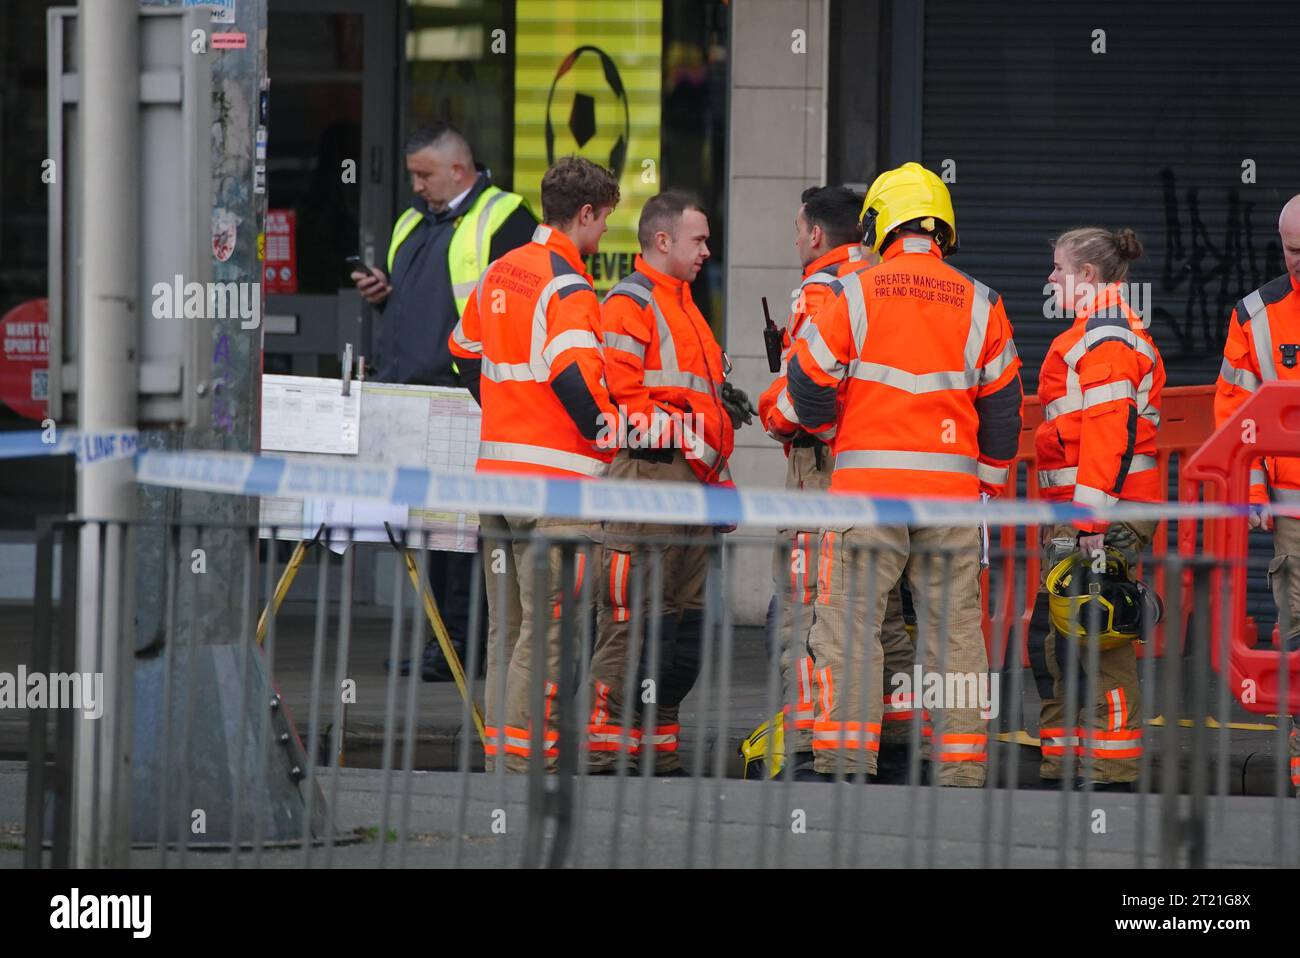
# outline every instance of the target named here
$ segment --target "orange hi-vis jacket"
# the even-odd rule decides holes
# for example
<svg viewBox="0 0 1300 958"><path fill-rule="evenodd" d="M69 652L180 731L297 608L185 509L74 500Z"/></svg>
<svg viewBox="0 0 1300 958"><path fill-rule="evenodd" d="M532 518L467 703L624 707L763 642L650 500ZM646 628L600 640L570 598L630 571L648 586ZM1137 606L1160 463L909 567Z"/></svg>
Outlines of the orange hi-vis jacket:
<svg viewBox="0 0 1300 958"><path fill-rule="evenodd" d="M857 243L839 245L811 262L804 268L802 282L794 294L792 309L783 333L785 348L783 355L783 371L760 397L758 408L760 420L768 434L785 444L787 455L790 442L801 429L788 393L786 372L793 346L805 321L834 299L831 284L848 275L868 267L869 263L863 256L863 247Z"/></svg>
<svg viewBox="0 0 1300 958"><path fill-rule="evenodd" d="M734 429L719 395L725 376L725 357L704 317L692 301L689 284L652 268L637 254L634 271L612 288L601 306L605 355L605 371L610 397L621 415L616 428L618 446L648 449L680 448L702 483L731 484L728 461L734 447Z"/></svg>
<svg viewBox="0 0 1300 958"><path fill-rule="evenodd" d="M941 251L927 236L905 236L894 241L883 254L883 263L839 279L829 287L838 298L804 324L787 367L788 390L800 424L818 438L833 435L836 460L830 489L899 498L931 497L977 498L981 491L996 495L1007 480L1007 467L1018 451L1023 396L1019 373L1020 363L1002 300L993 290L943 262Z"/></svg>
<svg viewBox="0 0 1300 958"><path fill-rule="evenodd" d="M1243 298L1233 310L1216 390L1214 406L1216 425L1221 425L1262 383L1272 381L1300 381L1300 364L1297 359L1300 348L1300 281L1285 273ZM1251 473L1251 503L1264 504L1271 500L1287 504L1300 503L1300 457L1272 457L1254 463Z"/></svg>
<svg viewBox="0 0 1300 958"><path fill-rule="evenodd" d="M602 427L614 414L605 384L598 301L575 244L561 232L541 224L530 241L491 263L448 340L453 355L481 360L480 398L482 417L477 470L487 472L517 472L575 478L604 476L614 452L600 445Z"/></svg>
<svg viewBox="0 0 1300 958"><path fill-rule="evenodd" d="M1039 487L1043 498L1095 507L1111 505L1121 500L1152 502L1166 499L1156 460L1156 434L1160 422L1161 392L1166 379L1162 358L1144 324L1123 299L1119 286L1112 284L1100 289L1092 302L1077 311L1073 325L1054 339L1041 367L1038 391L1044 417L1035 437ZM1108 522L1075 522L1083 532L1104 533Z"/></svg>

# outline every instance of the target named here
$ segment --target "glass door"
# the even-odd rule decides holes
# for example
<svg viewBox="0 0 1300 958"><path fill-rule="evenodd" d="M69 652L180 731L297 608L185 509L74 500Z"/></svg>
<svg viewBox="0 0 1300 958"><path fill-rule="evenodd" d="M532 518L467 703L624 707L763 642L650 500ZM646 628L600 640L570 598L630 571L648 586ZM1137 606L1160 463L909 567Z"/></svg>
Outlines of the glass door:
<svg viewBox="0 0 1300 958"><path fill-rule="evenodd" d="M354 255L381 266L393 217L397 42L397 0L270 0L268 14L267 224L263 279L266 292L264 372L338 376L343 345L351 343L356 357L368 354L369 314L349 280L345 258Z"/></svg>

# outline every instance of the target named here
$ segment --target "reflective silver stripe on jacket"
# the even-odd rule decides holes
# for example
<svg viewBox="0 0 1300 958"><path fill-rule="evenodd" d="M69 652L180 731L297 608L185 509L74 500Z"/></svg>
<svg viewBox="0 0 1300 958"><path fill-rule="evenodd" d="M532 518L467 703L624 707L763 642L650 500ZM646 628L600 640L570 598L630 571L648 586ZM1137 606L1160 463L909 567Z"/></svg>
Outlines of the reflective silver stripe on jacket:
<svg viewBox="0 0 1300 958"><path fill-rule="evenodd" d="M813 274L803 280L798 288L800 290L809 285L820 284L829 284L838 280L840 278L833 272L823 270Z"/></svg>
<svg viewBox="0 0 1300 958"><path fill-rule="evenodd" d="M788 394L788 390L783 388L778 396L776 403L776 408L789 422L797 424L799 421Z"/></svg>
<svg viewBox="0 0 1300 958"><path fill-rule="evenodd" d="M877 363L855 362L851 373L854 379L886 385L917 395L926 393L970 388L978 383L979 369L960 371L944 371L916 374L894 367Z"/></svg>
<svg viewBox="0 0 1300 958"><path fill-rule="evenodd" d="M588 348L602 351L602 344L591 330L566 330L553 338L543 351L542 358L549 375L549 371L556 358L567 349L576 348Z"/></svg>
<svg viewBox="0 0 1300 958"><path fill-rule="evenodd" d="M547 333L547 311L551 301L561 289L577 286L592 288L583 276L576 274L563 274L552 279L543 289L535 306L530 341L530 361L523 363L498 363L484 357L482 361L482 375L492 382L549 382L551 363L563 350L575 347L601 349L601 343L592 332L585 330L568 330L556 336L550 345L546 345ZM476 350L459 336L459 323L455 334L457 343L469 350L482 353L481 343ZM539 226L534 240L543 228Z"/></svg>
<svg viewBox="0 0 1300 958"><path fill-rule="evenodd" d="M1136 401L1136 392L1131 382L1124 380L1120 380L1092 387L1084 391L1082 398L1082 408L1087 409L1097 405L1121 399L1127 399Z"/></svg>
<svg viewBox="0 0 1300 958"><path fill-rule="evenodd" d="M523 463L545 466L596 477L604 476L609 466L604 460L542 446L505 442L481 442L479 448L479 459Z"/></svg>
<svg viewBox="0 0 1300 958"><path fill-rule="evenodd" d="M675 370L644 369L644 384L648 387L682 388L704 393L709 393L711 389L709 380L696 374Z"/></svg>
<svg viewBox="0 0 1300 958"><path fill-rule="evenodd" d="M979 381L981 385L997 380L1012 364L1018 357L1018 353L1014 341L1009 341L1000 354L981 368Z"/></svg>
<svg viewBox="0 0 1300 958"><path fill-rule="evenodd" d="M856 365L860 358L868 331L868 320L864 295L861 284L856 277L852 277L844 286L844 294L847 304L851 329L852 343L851 362ZM850 367L850 376L854 370Z"/></svg>
<svg viewBox="0 0 1300 958"><path fill-rule="evenodd" d="M1004 485L1007 481L1009 477L1009 472L1008 467L999 467L980 462L982 463L977 463L977 475L983 481L991 485L998 486Z"/></svg>
<svg viewBox="0 0 1300 958"><path fill-rule="evenodd" d="M640 360L644 360L646 346L635 338L624 334L605 332L604 337L606 349L616 349L634 355Z"/></svg>
<svg viewBox="0 0 1300 958"><path fill-rule="evenodd" d="M716 467L721 457L721 453L704 439L703 435L690 428L689 424L684 421L681 427L683 432L689 456L701 460L710 471ZM725 474L729 479L729 471ZM721 473L718 478L724 478Z"/></svg>
<svg viewBox="0 0 1300 958"><path fill-rule="evenodd" d="M654 315L659 336L659 369L645 369L643 382L648 387L682 388L706 394L712 394L713 385L708 378L681 370L674 338L668 322L657 301L652 297L649 302Z"/></svg>
<svg viewBox="0 0 1300 958"><path fill-rule="evenodd" d="M807 342L811 356L821 370L828 375L838 380L842 378L845 368L844 364L839 362L824 341L815 323L808 322L804 324L798 337Z"/></svg>
<svg viewBox="0 0 1300 958"><path fill-rule="evenodd" d="M644 306L648 304L652 297L651 291L642 285L624 280L612 287L606 297L606 301L615 294L622 294L630 296Z"/></svg>
<svg viewBox="0 0 1300 958"><path fill-rule="evenodd" d="M1269 382L1277 379L1268 313L1259 290L1255 290L1242 300L1248 312L1257 361L1263 382Z"/></svg>
<svg viewBox="0 0 1300 958"><path fill-rule="evenodd" d="M1149 420L1156 428L1160 426L1161 413L1150 403L1150 392L1154 382L1154 366L1153 369L1144 376L1139 385L1136 401L1140 417Z"/></svg>
<svg viewBox="0 0 1300 958"><path fill-rule="evenodd" d="M1072 412L1079 411L1082 407L1082 394L1077 385L1077 376L1072 370L1067 375L1067 391L1065 395L1048 403L1043 409L1043 421L1051 421L1060 416Z"/></svg>
<svg viewBox="0 0 1300 958"><path fill-rule="evenodd" d="M958 454L891 450L845 450L837 453L835 468L900 469L956 473L970 475L978 475L978 463L977 458Z"/></svg>
<svg viewBox="0 0 1300 958"><path fill-rule="evenodd" d="M1077 504L1095 507L1114 505L1118 502L1118 498L1094 487L1075 483L1073 501Z"/></svg>
<svg viewBox="0 0 1300 958"><path fill-rule="evenodd" d="M453 330L452 335L453 341L464 350L477 354L482 354L482 343L468 339L464 332L462 321L458 321Z"/></svg>
<svg viewBox="0 0 1300 958"><path fill-rule="evenodd" d="M964 352L964 366L967 371L978 371L980 364L980 358L983 352L990 316L992 292L989 287L974 279L973 297L970 310L970 324Z"/></svg>
<svg viewBox="0 0 1300 958"><path fill-rule="evenodd" d="M1076 366L1090 346L1105 338L1119 338L1147 358L1154 365L1157 360L1155 349L1144 339L1136 335L1128 325L1108 324L1087 331L1074 346L1062 355L1067 367L1066 390L1064 395L1046 405L1043 409L1044 421L1050 421L1061 415L1079 411L1083 408L1083 397ZM1158 426L1160 418L1159 412L1150 406L1148 397L1153 380L1153 370L1141 382L1136 400L1140 416Z"/></svg>
<svg viewBox="0 0 1300 958"><path fill-rule="evenodd" d="M486 357L482 359L481 370L482 376L490 381L497 382L536 382L532 366L528 363L495 363Z"/></svg>
<svg viewBox="0 0 1300 958"><path fill-rule="evenodd" d="M1249 371L1232 366L1226 358L1222 362L1220 373L1220 378L1232 385L1237 386L1252 392L1258 389L1260 382L1259 378Z"/></svg>
<svg viewBox="0 0 1300 958"><path fill-rule="evenodd" d="M489 215L492 207L509 195L503 191L495 193L488 198L483 207L479 212L476 227L476 234L475 251L479 261L481 269L480 274L486 270L488 256L490 252L485 246L486 233L489 221Z"/></svg>
<svg viewBox="0 0 1300 958"><path fill-rule="evenodd" d="M547 312L550 303L560 290L575 286L591 287L583 276L576 274L563 274L552 279L543 289L535 306L530 341L530 361L525 363L497 363L485 357L482 362L482 375L494 382L549 382L552 361L567 348L591 348L601 351L601 343L590 330L567 330L559 334L547 346Z"/></svg>
<svg viewBox="0 0 1300 958"><path fill-rule="evenodd" d="M1072 485L1077 481L1077 466L1053 470L1041 470L1037 471L1038 483L1041 488L1048 488ZM1128 476L1130 477L1136 474L1156 468L1157 464L1155 457L1147 455L1135 455L1132 460Z"/></svg>
<svg viewBox="0 0 1300 958"><path fill-rule="evenodd" d="M1151 405L1149 397L1154 380L1154 370L1144 376L1137 391L1133 390L1132 384L1126 381L1112 383L1090 388L1086 396L1079 386L1077 373L1072 367L1067 370L1067 390L1065 394L1043 407L1043 421L1050 421L1062 415L1078 411L1117 398L1132 398L1138 408L1140 417L1148 420L1158 427L1161 413Z"/></svg>

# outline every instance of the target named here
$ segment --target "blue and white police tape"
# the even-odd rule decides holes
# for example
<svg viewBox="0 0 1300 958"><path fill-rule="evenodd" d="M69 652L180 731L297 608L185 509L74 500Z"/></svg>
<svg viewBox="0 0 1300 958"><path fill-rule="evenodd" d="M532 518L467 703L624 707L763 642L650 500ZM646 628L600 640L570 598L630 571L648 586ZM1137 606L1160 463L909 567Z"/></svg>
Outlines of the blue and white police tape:
<svg viewBox="0 0 1300 958"><path fill-rule="evenodd" d="M668 524L778 528L839 528L857 525L963 526L1043 525L1089 519L1126 520L1193 519L1240 515L1250 510L1246 504L1198 503L1123 503L1096 509L1042 500L901 500L852 495L757 488L725 488L686 483L562 479L520 475L438 472L420 467L373 465L345 460L330 463L277 456L230 452L137 450L138 436L130 431L81 436L64 429L56 442L44 442L41 432L0 434L0 458L76 453L81 465L134 455L137 482L173 488L262 497L370 500L437 511L549 517L593 521L656 521Z"/></svg>
<svg viewBox="0 0 1300 958"><path fill-rule="evenodd" d="M708 526L738 525L771 528L832 528L859 525L958 526L991 525L1038 525L1094 518L1125 520L1239 515L1249 507L1218 504L1127 503L1096 510L1068 504L1034 500L975 502L937 499L901 500L777 489L708 487L690 483L599 480L574 480L488 473L443 473L415 467L373 466L354 462L330 464L277 457L223 452L142 452L137 459L137 481L169 487L255 496L373 500L439 511L551 517L593 521L629 521Z"/></svg>
<svg viewBox="0 0 1300 958"><path fill-rule="evenodd" d="M0 459L25 458L55 455L76 455L78 469L104 462L133 458L138 453L139 431L132 429L82 434L75 430L51 426L42 430L0 433Z"/></svg>

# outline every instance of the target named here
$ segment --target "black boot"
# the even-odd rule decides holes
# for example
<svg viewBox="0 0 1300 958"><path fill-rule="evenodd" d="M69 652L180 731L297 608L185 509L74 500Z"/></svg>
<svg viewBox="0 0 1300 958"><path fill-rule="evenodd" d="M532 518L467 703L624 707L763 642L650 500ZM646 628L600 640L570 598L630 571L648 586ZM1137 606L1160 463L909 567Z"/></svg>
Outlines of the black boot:
<svg viewBox="0 0 1300 958"><path fill-rule="evenodd" d="M444 682L453 681L454 677L449 663L443 655L440 647L435 641L425 646L421 661L421 678L427 682ZM463 667L463 653L459 648L455 650L462 661Z"/></svg>

